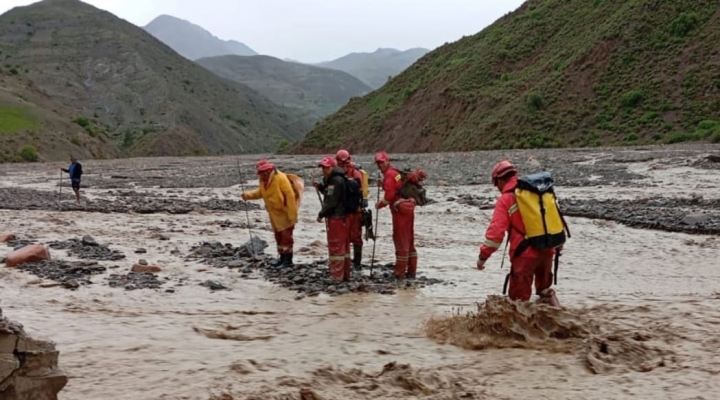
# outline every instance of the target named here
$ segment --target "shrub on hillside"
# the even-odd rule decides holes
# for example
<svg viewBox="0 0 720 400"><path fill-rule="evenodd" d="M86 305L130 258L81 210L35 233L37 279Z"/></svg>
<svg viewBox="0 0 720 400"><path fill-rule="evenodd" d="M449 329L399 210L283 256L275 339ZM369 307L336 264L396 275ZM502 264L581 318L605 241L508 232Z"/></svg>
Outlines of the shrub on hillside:
<svg viewBox="0 0 720 400"><path fill-rule="evenodd" d="M675 37L684 37L698 25L700 21L699 17L696 13L692 13L682 12L671 24L671 31Z"/></svg>
<svg viewBox="0 0 720 400"><path fill-rule="evenodd" d="M632 108L637 106L645 99L645 95L643 91L636 89L628 91L623 94L620 101L622 106L628 108Z"/></svg>
<svg viewBox="0 0 720 400"><path fill-rule="evenodd" d="M38 155L37 151L33 146L27 145L22 148L20 152L20 157L23 161L30 162L34 162L38 161Z"/></svg>

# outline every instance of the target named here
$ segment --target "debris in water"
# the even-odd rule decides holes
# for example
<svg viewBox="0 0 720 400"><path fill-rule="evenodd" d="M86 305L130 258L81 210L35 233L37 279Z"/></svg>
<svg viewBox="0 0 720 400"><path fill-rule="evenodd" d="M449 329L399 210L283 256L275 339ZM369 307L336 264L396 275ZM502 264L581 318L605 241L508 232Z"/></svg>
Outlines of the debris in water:
<svg viewBox="0 0 720 400"><path fill-rule="evenodd" d="M93 275L105 272L106 268L93 261L89 262L72 262L57 260L45 260L40 262L21 264L16 268L28 272L41 278L48 279L60 283L65 287L71 289L77 289L81 285L91 284L89 277Z"/></svg>

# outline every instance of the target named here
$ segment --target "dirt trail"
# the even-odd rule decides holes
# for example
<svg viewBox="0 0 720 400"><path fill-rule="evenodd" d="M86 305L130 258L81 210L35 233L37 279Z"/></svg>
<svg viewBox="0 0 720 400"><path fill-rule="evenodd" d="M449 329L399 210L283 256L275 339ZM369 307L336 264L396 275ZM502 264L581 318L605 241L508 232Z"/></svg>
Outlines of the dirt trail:
<svg viewBox="0 0 720 400"><path fill-rule="evenodd" d="M483 273L474 268L478 244L492 211L446 199L464 192L494 197L489 184L473 185L453 180L452 164L442 155L431 155L427 165L451 183L428 188L438 202L418 210L416 231L422 274L456 283L452 286L435 285L390 295L354 294L334 297L322 294L297 300L295 293L261 279L242 279L239 271L184 261L191 247L206 239L238 246L248 240L244 212L198 209L185 214L147 214L41 210L0 210L0 226L22 237L46 243L91 235L99 242L128 256L124 260L100 261L100 266L120 266L89 278L95 283L72 291L59 287L41 287L44 281L18 270L0 268L0 298L5 316L22 322L30 335L56 340L62 367L71 379L60 397L74 400L199 399L511 399L528 397L560 399L715 398L720 394L720 330L720 272L715 263L720 245L716 236L633 229L612 221L568 218L574 232L560 266L558 292L565 311L529 305L517 307L491 296L500 293L507 267L501 271L499 254L492 257ZM669 166L661 170L648 170L648 161L624 162L621 168L642 175L643 181L676 181L671 190L629 182L617 188L562 187L563 196L606 198L617 195L630 198L658 195L685 197L697 192L709 199L717 198L720 170L664 161L656 155L655 162ZM140 188L157 196L174 195L188 202L238 198L239 186L209 185L190 189L181 183L202 178L215 159L85 162L86 171L142 165L153 173L184 177L174 187L172 178L159 185ZM314 249L297 255L298 262L312 262L325 255L323 224L313 222L318 206L314 193L305 193L295 245ZM141 258L162 268L159 279L170 278L161 289L128 291L109 287L103 280L113 273L125 272ZM54 192L57 165L4 166L3 185ZM385 212L380 217L378 259L393 261L390 220ZM272 243L264 210L249 210L254 234ZM308 176L307 158L290 158L282 162ZM85 189L86 197L113 198L100 186ZM213 291L199 285L208 279L220 282L231 290ZM688 171L700 175L701 188L683 178ZM567 152L567 159L581 161L593 154ZM65 250L53 250L54 257L74 261ZM482 156L495 159L503 155L492 153ZM147 253L134 254L141 246Z"/></svg>

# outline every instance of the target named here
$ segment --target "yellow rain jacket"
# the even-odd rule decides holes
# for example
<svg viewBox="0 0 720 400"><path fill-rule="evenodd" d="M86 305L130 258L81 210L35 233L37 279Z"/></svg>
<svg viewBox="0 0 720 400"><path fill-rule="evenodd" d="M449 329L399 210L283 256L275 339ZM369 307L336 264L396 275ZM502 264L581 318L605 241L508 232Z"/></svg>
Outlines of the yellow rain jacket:
<svg viewBox="0 0 720 400"><path fill-rule="evenodd" d="M251 191L245 193L247 200L254 200L263 199L267 211L269 215L271 224L275 232L280 232L293 226L297 223L298 217L298 205L295 197L295 193L286 174L276 170L272 172L268 180L267 184L261 181L258 189Z"/></svg>

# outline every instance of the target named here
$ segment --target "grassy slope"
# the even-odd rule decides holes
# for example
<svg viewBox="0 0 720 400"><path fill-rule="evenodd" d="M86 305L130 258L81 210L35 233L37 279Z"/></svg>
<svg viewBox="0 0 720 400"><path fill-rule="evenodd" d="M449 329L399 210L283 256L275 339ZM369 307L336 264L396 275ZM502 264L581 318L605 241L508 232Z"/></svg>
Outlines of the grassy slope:
<svg viewBox="0 0 720 400"><path fill-rule="evenodd" d="M718 126L706 121L699 131L698 126L703 120L720 120L720 0L532 0L479 33L433 51L379 90L361 99L356 99L314 129L294 151L309 152L344 144L357 152L385 148L394 151L421 151L568 146L587 146L647 142L669 142L720 136Z"/></svg>
<svg viewBox="0 0 720 400"><path fill-rule="evenodd" d="M25 89L41 91L54 103L45 105L51 110L62 108L70 110L72 116L67 122L81 116L89 120L94 135L114 144L121 154L138 155L177 155L239 152L242 144L244 151L272 151L284 139L298 139L304 134L306 126L297 123L290 111L276 105L246 86L218 78L203 68L182 57L141 29L105 12L75 0L47 0L31 6L13 9L0 17L0 63L8 72L12 69L29 84ZM36 139L38 148L43 146L44 133Z"/></svg>
<svg viewBox="0 0 720 400"><path fill-rule="evenodd" d="M196 62L221 77L245 84L254 89L274 102L297 110L313 123L337 110L355 96L361 96L370 92L371 88L350 74L340 71L284 61L268 56L220 56L199 59Z"/></svg>

